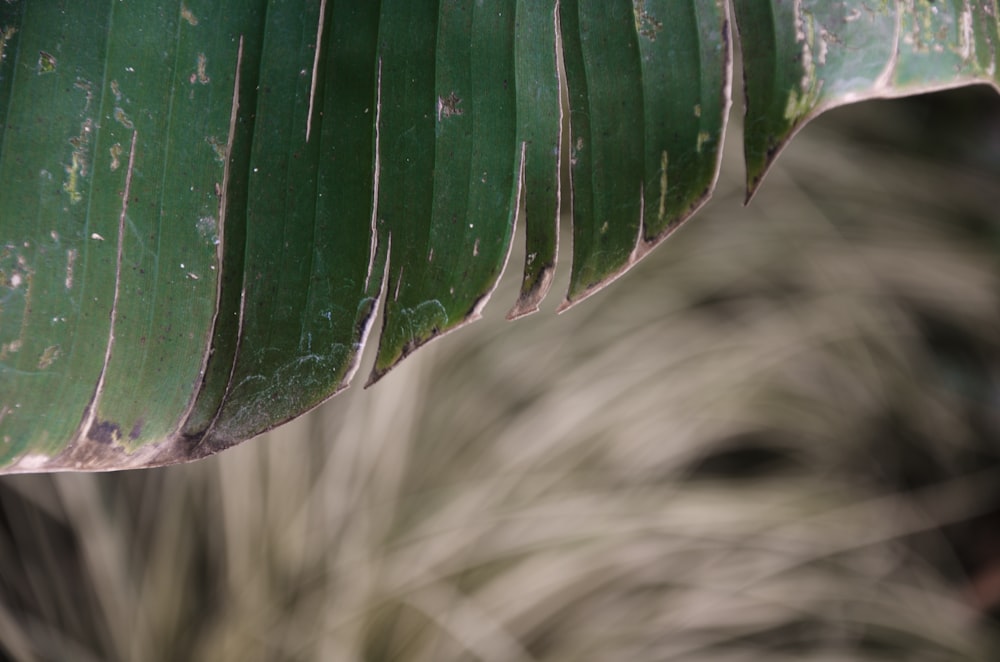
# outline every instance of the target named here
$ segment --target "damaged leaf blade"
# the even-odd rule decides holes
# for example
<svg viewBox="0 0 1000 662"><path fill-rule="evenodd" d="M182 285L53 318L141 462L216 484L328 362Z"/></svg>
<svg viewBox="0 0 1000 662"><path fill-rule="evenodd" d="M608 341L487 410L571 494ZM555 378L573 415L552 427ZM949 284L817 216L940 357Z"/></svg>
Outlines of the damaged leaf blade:
<svg viewBox="0 0 1000 662"><path fill-rule="evenodd" d="M961 1L899 0L874 4L860 1L831 3L820 0L799 0L792 2L733 0L741 35L746 82L747 112L745 126L745 147L748 191L751 196L783 147L807 122L833 107L869 99L905 96L982 82L997 87L998 21L994 4Z"/></svg>
<svg viewBox="0 0 1000 662"><path fill-rule="evenodd" d="M516 144L516 116L513 37L516 2L509 0L484 6L459 0L442 0L440 4L429 2L384 3L380 60L383 70L382 179L379 184L378 213L379 231L391 245L383 328L371 381L376 380L418 346L476 319L500 276L510 247L522 150ZM384 150L393 144L399 147L391 156Z"/></svg>
<svg viewBox="0 0 1000 662"><path fill-rule="evenodd" d="M374 54L378 31L379 3L336 3L318 0L304 3L271 3L261 26L259 64L247 63L241 88L247 90L238 113L238 123L253 126L240 168L227 193L233 206L227 215L246 224L232 252L242 251L242 268L223 293L223 304L231 307L226 327L216 327L215 344L228 347L228 360L209 365L209 378L215 378L211 398L205 397L198 420L190 420L184 434L196 444L192 454L211 454L271 428L319 404L349 383L376 306L382 268L372 263L385 251L375 243L371 216L374 162L373 141L378 75Z"/></svg>
<svg viewBox="0 0 1000 662"><path fill-rule="evenodd" d="M558 1L518 0L515 30L515 64L517 119L517 143L524 151L521 197L523 201L526 240L525 261L519 299L507 315L510 320L535 312L548 292L554 276L558 251L559 218L562 199L560 172L562 151L562 117L558 61L559 53Z"/></svg>
<svg viewBox="0 0 1000 662"><path fill-rule="evenodd" d="M715 2L659 0L600 2L592 0L563 0L561 12L571 119L570 153L573 200L573 267L564 309L598 291L626 271L707 201L717 176L728 109L731 55L727 4Z"/></svg>
<svg viewBox="0 0 1000 662"><path fill-rule="evenodd" d="M527 258L512 318L535 311L551 284L558 247L559 208L572 208L572 266L563 310L606 286L672 233L706 201L716 180L731 94L731 4L722 0L415 0L291 0L50 3L26 0L0 3L0 472L116 469L187 461L217 452L295 417L348 386L380 305L384 316L371 383L425 343L477 319L507 263L520 204L524 206ZM747 90L746 150L751 193L793 133L824 110L854 101L984 82L996 87L998 26L993 5L922 0L888 2L732 0L741 31ZM562 195L559 176L569 174L572 190Z"/></svg>

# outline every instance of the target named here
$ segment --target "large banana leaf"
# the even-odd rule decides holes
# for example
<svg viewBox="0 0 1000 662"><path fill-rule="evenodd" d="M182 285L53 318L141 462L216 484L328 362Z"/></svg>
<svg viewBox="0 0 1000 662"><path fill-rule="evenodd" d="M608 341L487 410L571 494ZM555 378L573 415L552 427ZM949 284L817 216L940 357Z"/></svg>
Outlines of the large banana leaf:
<svg viewBox="0 0 1000 662"><path fill-rule="evenodd" d="M751 193L788 139L811 118L839 104L980 82L996 85L997 7L965 0L732 0L391 0L360 2L297 0L122 2L115 0L9 0L0 6L0 471L144 467L203 457L292 418L348 386L377 310L384 314L372 381L425 342L478 318L507 261L516 219L527 222L523 291L510 316L534 312L553 279L561 204L572 209L573 238L568 307L619 276L695 212L712 193L730 101L732 15L738 24L746 79L746 152ZM571 196L560 192L560 170L570 173Z"/></svg>

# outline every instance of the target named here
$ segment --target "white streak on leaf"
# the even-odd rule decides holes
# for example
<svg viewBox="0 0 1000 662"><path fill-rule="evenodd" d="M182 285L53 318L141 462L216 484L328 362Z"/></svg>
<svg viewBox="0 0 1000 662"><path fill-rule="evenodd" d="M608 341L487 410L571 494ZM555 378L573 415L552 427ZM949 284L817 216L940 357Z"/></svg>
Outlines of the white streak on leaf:
<svg viewBox="0 0 1000 662"><path fill-rule="evenodd" d="M658 213L658 219L661 223L666 215L666 204L668 184L668 152L664 149L661 153L660 168L660 189Z"/></svg>
<svg viewBox="0 0 1000 662"><path fill-rule="evenodd" d="M311 133L311 127L314 110L315 97L317 84L318 70L325 19L326 4L326 0L321 0L320 11L318 21L311 82L309 105L307 113L306 134L306 141L309 141Z"/></svg>
<svg viewBox="0 0 1000 662"><path fill-rule="evenodd" d="M374 151L373 191L372 212L370 219L370 254L364 286L364 292L368 291L377 253L378 239L377 223L380 177L381 154L380 131L382 101L381 97L382 87L382 63L379 59L376 92L376 105L374 123L375 130Z"/></svg>
<svg viewBox="0 0 1000 662"><path fill-rule="evenodd" d="M77 439L85 438L96 420L98 407L102 394L108 366L110 362L115 339L115 333L121 288L121 282L126 220L132 181L134 170L137 138L138 132L133 131L126 175L125 186L122 197L122 205L119 217L118 228L114 291L110 316L110 323L102 368L91 401L86 410L76 434Z"/></svg>
<svg viewBox="0 0 1000 662"><path fill-rule="evenodd" d="M66 270L64 283L67 290L72 288L74 280L74 276L75 262L78 254L76 248L67 250Z"/></svg>

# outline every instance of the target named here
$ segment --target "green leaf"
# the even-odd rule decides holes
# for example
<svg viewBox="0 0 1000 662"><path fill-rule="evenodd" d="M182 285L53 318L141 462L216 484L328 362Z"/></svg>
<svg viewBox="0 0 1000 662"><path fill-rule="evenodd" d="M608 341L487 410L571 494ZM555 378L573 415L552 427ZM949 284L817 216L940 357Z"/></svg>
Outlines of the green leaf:
<svg viewBox="0 0 1000 662"><path fill-rule="evenodd" d="M769 166L787 142L805 123L831 108L868 99L898 97L976 83L996 85L999 37L997 9L993 3L970 3L964 0L923 0L831 3L820 0L797 0L793 2L734 0L741 36L746 82L747 107L745 143L749 195L758 187Z"/></svg>
<svg viewBox="0 0 1000 662"><path fill-rule="evenodd" d="M563 33L571 115L571 169L573 185L573 263L570 287L564 308L596 291L628 269L707 200L716 177L729 102L730 52L728 13L725 3L663 0L616 0L612 1L564 0L562 5Z"/></svg>
<svg viewBox="0 0 1000 662"><path fill-rule="evenodd" d="M201 455L229 446L313 407L344 386L355 366L362 339L374 314L380 271L369 277L373 238L371 214L374 158L370 141L376 109L377 73L375 51L379 22L377 5L316 2L268 2L254 42L244 39L232 150L243 150L230 156L231 175L226 193L226 220L234 219L238 234L226 237L226 257L239 265L233 279L223 283L224 327L217 327L214 342L222 350L216 363L210 363L206 383L213 385L199 396L197 420L189 421L184 432L192 454Z"/></svg>
<svg viewBox="0 0 1000 662"><path fill-rule="evenodd" d="M572 208L572 263L565 309L618 278L706 202L716 179L731 94L731 5L721 0L502 0L481 4L463 0L257 0L242 3L194 0L142 3L24 0L0 3L0 462L3 471L125 468L185 461L219 451L310 409L350 384L378 310L384 316L371 382L421 345L478 318L506 265L517 219L525 221L527 258L511 318L535 311L550 287L556 263L560 208ZM995 79L997 22L992 6L940 1L850 2L733 0L740 29L747 88L746 150L751 193L794 132L827 108L877 96L895 96ZM560 191L561 169L572 178L571 196Z"/></svg>
<svg viewBox="0 0 1000 662"><path fill-rule="evenodd" d="M234 69L225 63L236 58L238 35L248 27L234 14L208 3L163 8L137 4L24 2L4 5L0 18L4 39L3 151L0 155L0 236L3 242L2 381L0 388L0 463L18 459L18 467L100 468L146 463L161 452L157 443L175 434L198 390L212 332L220 264L219 239L222 230L217 187L224 179Z"/></svg>
<svg viewBox="0 0 1000 662"><path fill-rule="evenodd" d="M381 96L379 155L381 176L376 212L380 234L390 246L383 329L372 380L377 379L406 355L431 339L477 318L497 281L509 251L517 196L515 185L521 154L516 141L514 59L513 41L516 2L473 3L457 0L437 2L384 2L380 34Z"/></svg>

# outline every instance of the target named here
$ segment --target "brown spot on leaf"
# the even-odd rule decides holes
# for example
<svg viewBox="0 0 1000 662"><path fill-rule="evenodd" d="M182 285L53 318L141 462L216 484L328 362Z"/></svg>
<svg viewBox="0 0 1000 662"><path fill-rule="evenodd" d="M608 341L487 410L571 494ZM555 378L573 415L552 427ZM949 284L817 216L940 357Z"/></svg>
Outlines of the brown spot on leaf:
<svg viewBox="0 0 1000 662"><path fill-rule="evenodd" d="M464 113L463 109L459 107L462 101L453 90L447 97L438 97L438 121L444 118L463 115Z"/></svg>
<svg viewBox="0 0 1000 662"><path fill-rule="evenodd" d="M191 26L198 26L198 19L185 4L181 4L181 18L187 22Z"/></svg>
<svg viewBox="0 0 1000 662"><path fill-rule="evenodd" d="M87 433L87 438L96 442L109 445L120 441L121 437L121 429L118 424L108 421L95 421L91 426Z"/></svg>
<svg viewBox="0 0 1000 662"><path fill-rule="evenodd" d="M39 359L38 364L38 369L43 370L50 367L60 355L60 349L58 345L52 345L45 349Z"/></svg>
<svg viewBox="0 0 1000 662"><path fill-rule="evenodd" d="M57 61L55 57L46 51L39 51L39 57L37 67L37 74L46 74L55 72L57 67Z"/></svg>

